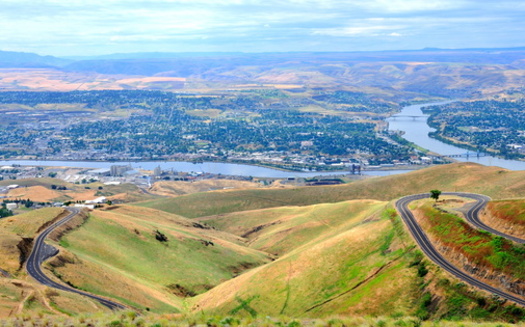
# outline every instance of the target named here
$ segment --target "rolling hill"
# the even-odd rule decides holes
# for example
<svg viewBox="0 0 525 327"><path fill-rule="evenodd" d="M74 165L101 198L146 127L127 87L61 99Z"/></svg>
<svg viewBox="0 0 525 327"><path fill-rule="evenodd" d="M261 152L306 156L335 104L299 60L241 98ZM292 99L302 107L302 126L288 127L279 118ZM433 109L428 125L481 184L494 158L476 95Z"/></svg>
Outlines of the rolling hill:
<svg viewBox="0 0 525 327"><path fill-rule="evenodd" d="M158 312L176 312L182 310L184 298L201 293L237 275L246 269L264 264L270 260L265 253L245 247L241 239L178 216L152 209L124 206L120 206L107 211L95 210L82 227L66 235L59 244L62 249L61 254L49 262L48 267L53 273L68 283L95 293L115 298L140 310L150 310ZM168 240L159 240L158 235L164 235Z"/></svg>
<svg viewBox="0 0 525 327"><path fill-rule="evenodd" d="M174 198L168 198L136 203L137 205L155 208L190 218L202 217L233 212L275 207L293 205L307 205L319 203L330 203L355 199L370 199L386 201L410 194L428 192L430 187L446 191L455 191L481 193L497 199L502 199L522 196L525 192L525 172L508 170L497 167L488 167L472 163L459 163L450 165L441 165L400 175L394 175L357 181L347 184L335 186L322 186L285 189L226 190L186 195Z"/></svg>
<svg viewBox="0 0 525 327"><path fill-rule="evenodd" d="M491 214L504 213L503 207L513 211L522 206L521 200L504 200L513 197L519 198L524 191L523 173L465 163L434 167L401 175L373 178L344 185L262 190L252 189L203 192L129 205L120 205L93 211L82 225L67 233L54 245L61 249L60 254L45 264L48 273L76 287L116 299L145 314L149 311L156 313L173 314L193 321L199 317L231 317L235 319L254 319L261 316L324 319L332 317L367 316L414 317L415 321L431 319L461 319L519 321L523 310L514 306L502 305L498 299L459 282L423 257L394 210L391 201L405 194L428 192L429 188L447 190L479 192L500 199L491 203ZM87 300L75 310L70 299L61 294L51 296L53 305L72 313L85 312ZM455 210L464 204L453 199L443 202L445 210ZM9 294L13 284L4 282L0 287L2 294ZM415 212L438 211L425 205ZM23 306L22 312L36 313L28 306ZM167 243L157 239L159 233L167 238ZM490 246L495 242L487 238L485 245ZM48 291L39 291L49 300ZM423 222L428 230L435 228ZM480 238L485 239L487 234L479 233ZM452 223L456 218L445 218Z"/></svg>

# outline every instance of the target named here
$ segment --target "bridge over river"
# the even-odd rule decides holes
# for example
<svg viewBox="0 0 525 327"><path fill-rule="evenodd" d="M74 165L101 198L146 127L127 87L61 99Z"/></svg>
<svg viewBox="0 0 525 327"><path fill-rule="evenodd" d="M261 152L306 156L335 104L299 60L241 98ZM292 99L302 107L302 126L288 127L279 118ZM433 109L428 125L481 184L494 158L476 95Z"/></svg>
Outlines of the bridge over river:
<svg viewBox="0 0 525 327"><path fill-rule="evenodd" d="M486 157L490 155L482 152L467 152L465 153L455 154L443 155L439 155L439 157L458 158L467 158L467 159L471 158L475 158Z"/></svg>
<svg viewBox="0 0 525 327"><path fill-rule="evenodd" d="M398 114L390 117L390 119L395 121L397 117L398 118L413 118L411 119L415 120L419 118L423 118L425 119L429 117L428 115L412 115L402 114Z"/></svg>

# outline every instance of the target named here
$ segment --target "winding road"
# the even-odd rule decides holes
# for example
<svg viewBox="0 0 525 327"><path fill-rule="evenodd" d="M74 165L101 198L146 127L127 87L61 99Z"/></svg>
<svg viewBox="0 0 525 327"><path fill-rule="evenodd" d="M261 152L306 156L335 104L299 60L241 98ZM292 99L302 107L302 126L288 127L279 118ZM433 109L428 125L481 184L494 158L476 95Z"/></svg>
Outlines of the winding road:
<svg viewBox="0 0 525 327"><path fill-rule="evenodd" d="M494 229L490 227L481 221L479 217L479 213L490 199L490 198L484 195L468 193L452 192L443 194L450 195L455 195L476 200L476 204L468 211L466 212L465 216L466 220L477 228L505 238L510 240L521 244L525 244L525 240L502 232Z"/></svg>
<svg viewBox="0 0 525 327"><path fill-rule="evenodd" d="M458 278L474 286L516 303L525 306L525 300L511 293L506 292L483 282L464 272L445 259L435 248L430 241L425 233L419 225L412 213L407 207L413 201L430 197L430 193L424 193L403 197L396 202L396 208L414 238L424 253L436 264L446 271ZM454 195L473 199L477 201L475 205L469 209L465 216L469 222L473 223L476 227L485 226L492 232L490 228L479 221L478 213L485 205L488 202L489 198L483 195L469 193L445 192L441 195ZM498 232L498 235L509 238L509 235ZM474 224L478 221L481 225Z"/></svg>
<svg viewBox="0 0 525 327"><path fill-rule="evenodd" d="M86 296L99 302L112 310L118 310L127 309L124 305L107 299L102 297L91 294L54 281L44 274L41 268L41 264L46 260L58 253L58 250L44 242L48 235L60 226L66 223L79 213L82 209L71 207L66 210L70 211L70 214L48 227L35 239L32 251L26 263L26 269L30 276L42 284L53 288Z"/></svg>

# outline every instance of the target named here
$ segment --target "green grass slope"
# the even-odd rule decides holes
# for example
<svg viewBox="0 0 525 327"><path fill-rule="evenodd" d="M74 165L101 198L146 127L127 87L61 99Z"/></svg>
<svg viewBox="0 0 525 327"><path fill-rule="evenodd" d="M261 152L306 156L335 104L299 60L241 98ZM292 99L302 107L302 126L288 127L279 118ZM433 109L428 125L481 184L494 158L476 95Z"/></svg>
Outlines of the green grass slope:
<svg viewBox="0 0 525 327"><path fill-rule="evenodd" d="M255 247L268 248L284 254L276 261L255 269L222 284L195 299L192 309L224 314L234 312L249 314L300 316L324 316L336 314L411 314L413 308L411 304L417 301L417 285L414 281L415 271L409 265L410 255L406 255L411 249L403 244L410 241L405 236L395 236L395 225L387 214L382 213L387 203L375 201L351 201L347 203L329 204L324 212L322 228L311 228L306 221L318 225L318 218L314 213L318 206L302 208L282 208L274 209L274 218L286 220L287 226L259 230L259 241L251 244ZM287 240L273 241L276 234L292 229L296 228L295 232L285 233ZM268 210L261 210L260 216L268 215ZM243 220L238 216L232 215L237 223ZM294 210L295 217L291 217L290 212ZM256 213L246 213L247 217Z"/></svg>
<svg viewBox="0 0 525 327"><path fill-rule="evenodd" d="M43 227L58 217L63 216L64 208L44 208L13 216L0 219L0 268L10 274L5 278L0 278L0 318L11 316L23 316L24 318L40 316L47 314L76 314L96 311L106 311L105 307L87 298L72 293L54 290L40 284L27 275L22 263L28 256L32 246L32 241Z"/></svg>
<svg viewBox="0 0 525 327"><path fill-rule="evenodd" d="M50 262L49 267L54 273L65 281L83 289L117 299L140 309L149 309L159 312L177 312L182 306L182 298L201 293L251 267L257 266L269 261L265 253L244 247L239 238L215 230L169 213L145 208L122 206L110 211L94 211L86 223L80 228L64 236L59 244L67 250ZM168 238L168 242L162 242L156 239L154 232L158 230Z"/></svg>
<svg viewBox="0 0 525 327"><path fill-rule="evenodd" d="M400 219L387 202L367 200L354 200L338 203L307 206L274 208L227 214L201 219L214 226L247 237L251 247L268 251L281 256L274 261L223 283L211 290L190 300L194 312L203 312L210 315L233 315L250 316L260 315L320 318L336 315L349 316L412 316L422 320L433 319L458 320L468 318L476 320L520 321L523 310L514 306L503 306L499 300L455 279L424 258L409 235ZM459 235L458 240L471 238Z"/></svg>
<svg viewBox="0 0 525 327"><path fill-rule="evenodd" d="M343 185L294 188L295 189L272 189L221 191L194 194L172 198L162 199L137 203L137 205L154 208L191 218L209 216L227 213L275 207L295 205L307 205L319 203L331 203L355 199L372 199L386 201L410 194L427 192L431 189L440 189L444 191L461 191L487 194L496 199L518 197L525 193L525 171L510 171L497 167L487 167L472 163L459 163L456 164L436 166L404 174L367 179Z"/></svg>
<svg viewBox="0 0 525 327"><path fill-rule="evenodd" d="M209 217L198 220L216 228L248 239L248 243L250 247L280 256L311 242L319 237L327 238L327 234L339 234L341 226L348 228L357 224L362 224L364 219L373 219L379 210L385 207L385 202L370 200L354 200L337 203L330 203L307 206L283 207L246 211Z"/></svg>

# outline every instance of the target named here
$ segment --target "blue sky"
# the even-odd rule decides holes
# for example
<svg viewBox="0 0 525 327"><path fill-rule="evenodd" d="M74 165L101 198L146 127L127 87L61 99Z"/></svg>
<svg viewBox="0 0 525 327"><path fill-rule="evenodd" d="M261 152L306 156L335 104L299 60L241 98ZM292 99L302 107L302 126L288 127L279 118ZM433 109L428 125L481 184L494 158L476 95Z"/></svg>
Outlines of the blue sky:
<svg viewBox="0 0 525 327"><path fill-rule="evenodd" d="M525 1L520 0L266 0L17 0L0 0L0 50L33 52L60 56L77 55L91 55L133 52L212 52L219 51L266 52L306 51L355 51L417 49L428 47L450 48L505 47L525 46Z"/></svg>

